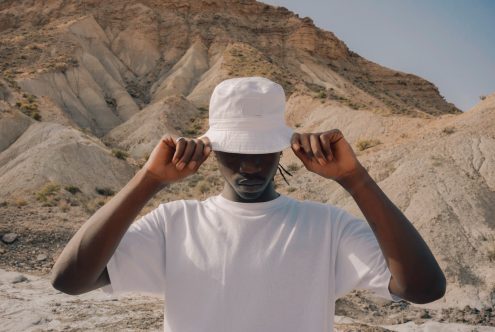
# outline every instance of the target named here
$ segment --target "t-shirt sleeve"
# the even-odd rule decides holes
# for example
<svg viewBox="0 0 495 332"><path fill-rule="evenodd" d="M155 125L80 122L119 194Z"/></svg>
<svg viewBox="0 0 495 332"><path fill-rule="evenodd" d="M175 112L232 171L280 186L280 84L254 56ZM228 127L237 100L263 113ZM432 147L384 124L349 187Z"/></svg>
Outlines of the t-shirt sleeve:
<svg viewBox="0 0 495 332"><path fill-rule="evenodd" d="M402 299L389 291L389 286L391 275L378 242L370 226L367 222L355 217L349 213L341 209L337 209L337 227L336 234L338 243L336 256L335 275L335 294L336 298L342 297L354 289L363 289L370 290L378 296L394 301L400 301Z"/></svg>
<svg viewBox="0 0 495 332"><path fill-rule="evenodd" d="M165 274L165 228L164 224L165 220L163 204L132 223L121 240L116 250L107 264L107 268L111 284L101 287L102 291L108 294L118 294L132 292L155 296L163 296L164 292Z"/></svg>

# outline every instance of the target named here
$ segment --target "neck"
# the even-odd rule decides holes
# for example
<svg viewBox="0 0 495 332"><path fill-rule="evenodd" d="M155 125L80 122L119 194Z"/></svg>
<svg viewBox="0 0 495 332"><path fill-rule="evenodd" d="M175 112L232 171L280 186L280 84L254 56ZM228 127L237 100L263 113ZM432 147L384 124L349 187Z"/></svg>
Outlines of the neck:
<svg viewBox="0 0 495 332"><path fill-rule="evenodd" d="M251 199L247 199L240 196L237 193L226 181L224 187L221 195L225 198L235 202L251 203L260 202L264 202L272 200L280 196L280 194L274 190L273 181L270 182L265 189L261 195L256 198Z"/></svg>

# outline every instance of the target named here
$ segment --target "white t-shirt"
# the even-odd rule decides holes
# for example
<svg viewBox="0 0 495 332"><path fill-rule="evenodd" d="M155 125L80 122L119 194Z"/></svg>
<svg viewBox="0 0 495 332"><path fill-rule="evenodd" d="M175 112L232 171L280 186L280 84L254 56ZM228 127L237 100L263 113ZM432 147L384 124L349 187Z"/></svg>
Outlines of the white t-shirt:
<svg viewBox="0 0 495 332"><path fill-rule="evenodd" d="M388 287L391 275L377 241L368 223L332 205L309 201L301 201L282 195L268 202L248 203L235 202L218 195L204 200L180 200L164 203L133 223L125 234L107 265L111 284L101 288L107 293L135 292L163 297L165 302L164 332L250 332L333 331L335 300L354 289L369 289L379 296L395 301L401 300L390 293Z"/></svg>

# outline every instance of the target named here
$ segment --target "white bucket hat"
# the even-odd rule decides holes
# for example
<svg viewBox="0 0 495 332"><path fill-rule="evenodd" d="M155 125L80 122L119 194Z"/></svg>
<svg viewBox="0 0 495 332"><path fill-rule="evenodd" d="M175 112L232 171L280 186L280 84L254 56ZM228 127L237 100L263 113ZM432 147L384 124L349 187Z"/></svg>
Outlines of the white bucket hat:
<svg viewBox="0 0 495 332"><path fill-rule="evenodd" d="M209 130L200 137L207 136L210 140L213 151L248 154L261 154L279 152L290 146L290 139L293 133L293 129L287 126L284 119L285 107L285 94L282 86L266 78L260 77L241 77L224 80L214 88L209 105Z"/></svg>

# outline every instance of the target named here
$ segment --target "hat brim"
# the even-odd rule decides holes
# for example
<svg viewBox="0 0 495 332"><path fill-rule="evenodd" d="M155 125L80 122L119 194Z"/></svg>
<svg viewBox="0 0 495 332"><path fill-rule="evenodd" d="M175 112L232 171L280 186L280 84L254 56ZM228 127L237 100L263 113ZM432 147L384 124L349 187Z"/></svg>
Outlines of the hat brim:
<svg viewBox="0 0 495 332"><path fill-rule="evenodd" d="M251 130L247 131L237 130L228 131L226 130L215 130L211 128L200 137L206 136L210 140L213 151L219 151L232 153L249 154L261 154L278 152L282 151L290 146L290 141L293 133L294 133L293 129L287 126L283 126L276 128L272 128L268 130Z"/></svg>

